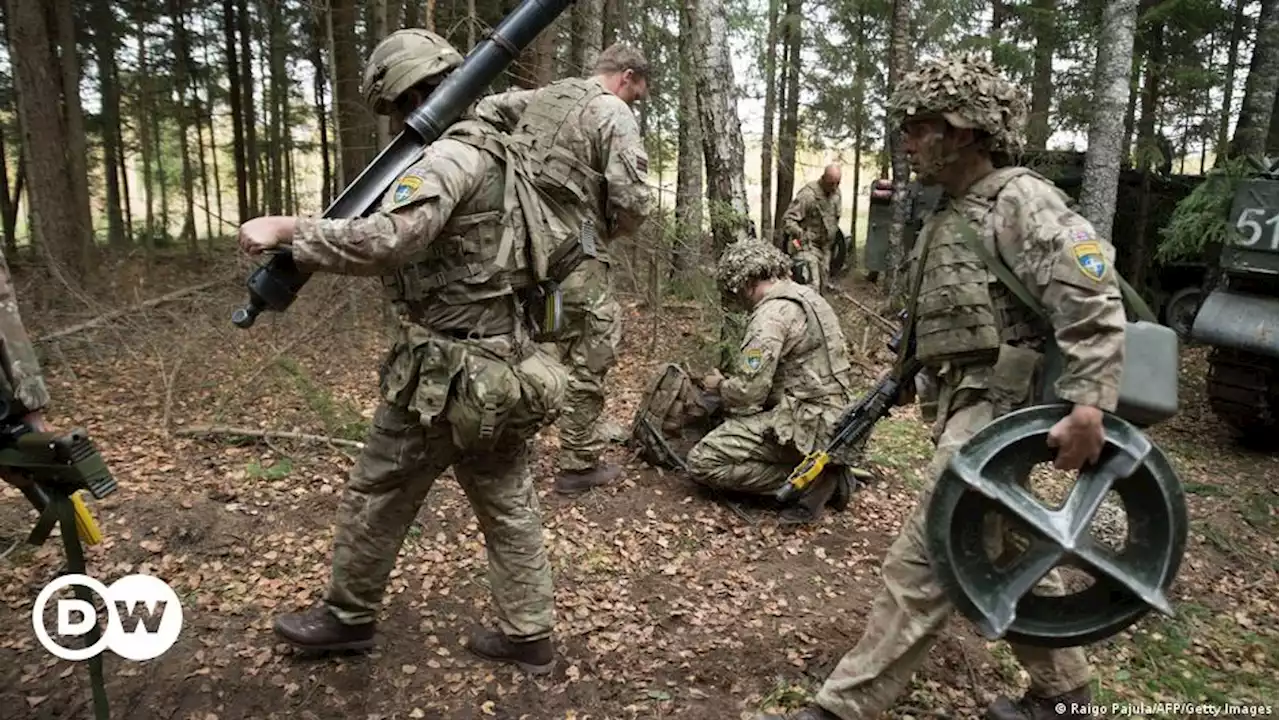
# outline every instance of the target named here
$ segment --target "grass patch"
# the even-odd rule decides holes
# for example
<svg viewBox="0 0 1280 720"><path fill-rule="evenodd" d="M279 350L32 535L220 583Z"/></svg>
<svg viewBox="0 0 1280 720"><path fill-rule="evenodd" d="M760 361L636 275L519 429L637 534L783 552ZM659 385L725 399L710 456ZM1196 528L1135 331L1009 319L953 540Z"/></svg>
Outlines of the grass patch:
<svg viewBox="0 0 1280 720"><path fill-rule="evenodd" d="M326 389L317 384L297 362L288 358L280 358L276 364L292 379L297 389L310 409L319 416L325 427L328 434L334 437L357 441L364 440L367 430L367 422L353 405L346 401L339 401Z"/></svg>
<svg viewBox="0 0 1280 720"><path fill-rule="evenodd" d="M772 689L763 696L757 709L762 712L774 712L780 710L789 711L798 709L810 702L813 694L809 688L777 678Z"/></svg>
<svg viewBox="0 0 1280 720"><path fill-rule="evenodd" d="M293 469L291 458L285 457L267 466L263 466L257 459L248 465L247 472L249 476L257 479L276 480L282 479L287 476Z"/></svg>
<svg viewBox="0 0 1280 720"><path fill-rule="evenodd" d="M914 489L923 489L924 483L923 475L932 456L933 451L928 427L914 419L886 418L878 423L867 445L867 459L877 465L893 469Z"/></svg>
<svg viewBox="0 0 1280 720"><path fill-rule="evenodd" d="M1112 642L1106 660L1117 665L1114 671L1097 673L1105 682L1094 681L1094 698L1102 704L1160 700L1220 704L1277 704L1275 669L1280 661L1276 635L1272 632L1261 634L1241 625L1233 617L1194 603L1185 603L1179 607L1175 618L1154 617L1144 623L1144 629L1131 633L1131 639Z"/></svg>
<svg viewBox="0 0 1280 720"><path fill-rule="evenodd" d="M1251 492L1238 509L1239 513L1247 523L1255 529L1275 536L1277 528L1276 519L1277 497L1273 493Z"/></svg>

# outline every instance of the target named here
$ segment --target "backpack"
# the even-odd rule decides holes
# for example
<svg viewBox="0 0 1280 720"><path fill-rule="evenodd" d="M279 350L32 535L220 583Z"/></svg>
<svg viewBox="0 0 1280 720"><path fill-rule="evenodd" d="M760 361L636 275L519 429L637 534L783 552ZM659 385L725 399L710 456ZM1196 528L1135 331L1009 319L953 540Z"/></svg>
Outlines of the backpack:
<svg viewBox="0 0 1280 720"><path fill-rule="evenodd" d="M650 382L634 416L628 446L637 450L637 455L648 464L674 470L688 471L684 460L689 450L718 424L721 418L719 397L713 393L707 393L694 381L682 365L666 364Z"/></svg>

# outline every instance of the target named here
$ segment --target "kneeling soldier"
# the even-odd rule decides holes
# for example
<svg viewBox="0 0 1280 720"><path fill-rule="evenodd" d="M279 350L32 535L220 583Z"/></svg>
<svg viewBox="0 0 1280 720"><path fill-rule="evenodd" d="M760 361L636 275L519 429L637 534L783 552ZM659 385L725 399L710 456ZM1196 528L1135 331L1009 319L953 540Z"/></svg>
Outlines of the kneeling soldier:
<svg viewBox="0 0 1280 720"><path fill-rule="evenodd" d="M690 452L687 461L694 481L717 489L758 494L775 494L805 455L826 441L843 410L855 400L844 338L836 313L816 289L790 281L790 262L779 250L763 242L745 241L727 247L717 267L717 282L726 301L751 311L735 370L727 380L717 372L704 379L704 388L718 391L726 421L702 439ZM840 510L851 492L845 468L833 464L818 479L797 505L784 509L781 520L786 523L811 522L819 518L825 505L833 499Z"/></svg>

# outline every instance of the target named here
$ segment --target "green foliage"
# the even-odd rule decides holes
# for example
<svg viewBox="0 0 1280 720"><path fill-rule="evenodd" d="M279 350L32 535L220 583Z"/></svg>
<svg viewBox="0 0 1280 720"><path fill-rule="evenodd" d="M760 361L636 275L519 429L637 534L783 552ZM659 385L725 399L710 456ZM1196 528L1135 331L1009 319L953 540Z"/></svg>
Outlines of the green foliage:
<svg viewBox="0 0 1280 720"><path fill-rule="evenodd" d="M1163 262L1198 256L1209 246L1224 244L1231 230L1228 219L1235 192L1240 180L1249 174L1251 166L1247 159L1234 159L1224 162L1222 167L1211 172L1201 184L1179 203L1170 220L1160 231L1160 240L1156 254L1156 261Z"/></svg>

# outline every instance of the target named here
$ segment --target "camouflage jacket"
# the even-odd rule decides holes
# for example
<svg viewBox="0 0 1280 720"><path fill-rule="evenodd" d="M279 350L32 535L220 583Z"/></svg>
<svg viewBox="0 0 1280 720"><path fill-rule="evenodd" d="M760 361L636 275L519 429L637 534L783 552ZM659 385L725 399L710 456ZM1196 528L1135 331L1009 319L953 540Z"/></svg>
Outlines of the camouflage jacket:
<svg viewBox="0 0 1280 720"><path fill-rule="evenodd" d="M838 230L838 223L841 210L841 197L838 191L828 196L824 193L817 180L805 185L796 195L783 216L783 225L788 241L798 237L805 247L829 248Z"/></svg>
<svg viewBox="0 0 1280 720"><path fill-rule="evenodd" d="M15 290L7 263L0 256L0 364L3 368L3 380L6 384L5 390L15 396L29 412L40 410L49 405L49 396L32 342L27 333L20 315Z"/></svg>

